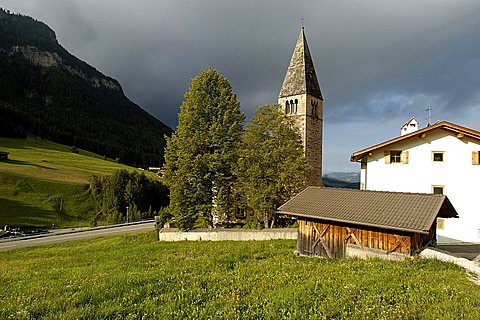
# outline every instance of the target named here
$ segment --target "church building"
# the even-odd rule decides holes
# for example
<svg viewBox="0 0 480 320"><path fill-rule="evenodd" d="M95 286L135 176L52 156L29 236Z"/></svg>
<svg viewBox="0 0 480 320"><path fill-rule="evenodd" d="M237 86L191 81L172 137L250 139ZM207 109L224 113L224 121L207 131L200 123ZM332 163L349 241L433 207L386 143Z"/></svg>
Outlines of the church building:
<svg viewBox="0 0 480 320"><path fill-rule="evenodd" d="M322 186L322 137L323 115L323 99L319 84L304 32L304 27L302 26L282 87L279 94L278 102L281 106L286 116L293 118L300 131L306 159L313 169L311 175L308 180L308 185L313 186Z"/></svg>

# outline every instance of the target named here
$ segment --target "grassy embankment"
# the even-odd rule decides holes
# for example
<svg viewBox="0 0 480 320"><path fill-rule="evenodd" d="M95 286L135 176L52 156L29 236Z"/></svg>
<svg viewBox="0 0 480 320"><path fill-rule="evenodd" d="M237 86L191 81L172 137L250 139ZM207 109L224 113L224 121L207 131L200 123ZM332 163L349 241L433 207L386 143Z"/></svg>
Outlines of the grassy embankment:
<svg viewBox="0 0 480 320"><path fill-rule="evenodd" d="M0 138L0 150L9 152L9 160L0 161L0 226L7 225L19 226L50 227L54 224L58 227L67 226L79 226L88 225L94 213L92 201L89 197L88 186L88 180L94 173L101 174L109 174L118 169L124 168L130 170L136 169L110 161L103 160L100 156L83 150L78 154L72 153L70 147L35 138L21 139L14 139Z"/></svg>
<svg viewBox="0 0 480 320"><path fill-rule="evenodd" d="M398 262L375 260L341 260L293 257L295 242L286 240L249 242L196 242L160 243L153 232L131 235L100 238L0 253L0 319L7 319L184 319L188 318L251 319L480 319L480 288L468 280L463 270L455 265L432 260L418 260Z"/></svg>

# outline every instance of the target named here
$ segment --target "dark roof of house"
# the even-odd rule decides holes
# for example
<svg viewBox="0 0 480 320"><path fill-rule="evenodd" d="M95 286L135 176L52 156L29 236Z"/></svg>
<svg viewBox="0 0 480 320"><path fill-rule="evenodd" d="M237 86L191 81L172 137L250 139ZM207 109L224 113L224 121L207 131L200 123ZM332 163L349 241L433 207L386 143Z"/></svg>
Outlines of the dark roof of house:
<svg viewBox="0 0 480 320"><path fill-rule="evenodd" d="M371 152L378 149L389 146L390 145L402 141L416 137L421 138L425 137L428 133L434 130L442 130L456 134L458 138L462 138L465 136L475 139L480 140L480 132L445 121L443 121L430 126L429 126L413 132L381 143L365 149L359 151L352 154L351 158L351 162L355 162L361 160Z"/></svg>
<svg viewBox="0 0 480 320"><path fill-rule="evenodd" d="M305 93L317 98L323 100L320 88L311 56L309 50L303 27L302 28L294 50L282 87L279 94L279 97L286 97Z"/></svg>
<svg viewBox="0 0 480 320"><path fill-rule="evenodd" d="M319 187L308 187L278 208L278 213L301 217L311 218L356 225L418 233L428 233L437 216L447 218L459 216L446 196L442 195L413 193L407 193L357 190Z"/></svg>

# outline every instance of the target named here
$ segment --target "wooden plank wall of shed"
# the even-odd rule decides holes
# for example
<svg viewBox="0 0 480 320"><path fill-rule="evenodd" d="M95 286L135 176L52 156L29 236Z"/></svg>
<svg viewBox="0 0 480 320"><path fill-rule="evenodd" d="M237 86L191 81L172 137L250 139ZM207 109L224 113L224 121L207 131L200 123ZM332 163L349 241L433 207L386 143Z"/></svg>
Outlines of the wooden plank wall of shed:
<svg viewBox="0 0 480 320"><path fill-rule="evenodd" d="M416 251L422 248L423 248L429 244L436 244L436 220L435 220L430 229L428 235L424 234L417 233L413 235L412 244L412 251Z"/></svg>
<svg viewBox="0 0 480 320"><path fill-rule="evenodd" d="M354 227L340 224L335 225L325 222L302 220L298 219L298 237L297 250L300 254L324 256L324 257L343 258L345 254L345 244L348 243L360 245L367 248L373 248L382 250L386 252L395 252L410 255L412 249L417 249L426 243L431 235L421 235L415 236L411 234L380 229L368 228L358 226ZM323 238L319 237L323 232ZM330 252L328 254L325 245Z"/></svg>

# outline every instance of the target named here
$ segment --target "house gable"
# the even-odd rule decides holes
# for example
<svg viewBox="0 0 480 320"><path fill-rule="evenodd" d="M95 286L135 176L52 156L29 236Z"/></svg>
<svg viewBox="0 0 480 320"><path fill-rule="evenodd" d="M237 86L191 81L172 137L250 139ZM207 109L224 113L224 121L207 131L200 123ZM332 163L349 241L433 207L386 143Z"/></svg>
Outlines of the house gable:
<svg viewBox="0 0 480 320"><path fill-rule="evenodd" d="M413 117L403 125L400 130L401 130L401 136L417 131L419 128L419 122Z"/></svg>
<svg viewBox="0 0 480 320"><path fill-rule="evenodd" d="M428 140L422 140L429 136L437 137L446 135L453 136L459 139L463 139L466 141L475 141L480 144L480 132L473 130L444 121L403 136L398 137L359 151L352 154L351 159L352 162L360 162L364 157L368 156L375 151L380 150L389 149L387 150L393 149L401 143L406 143L412 145L424 144Z"/></svg>

